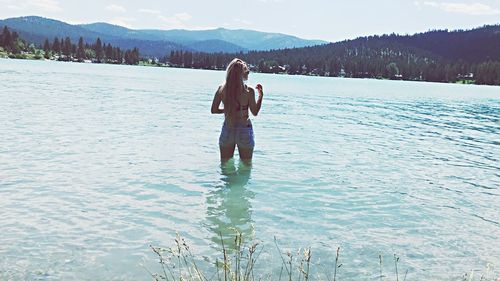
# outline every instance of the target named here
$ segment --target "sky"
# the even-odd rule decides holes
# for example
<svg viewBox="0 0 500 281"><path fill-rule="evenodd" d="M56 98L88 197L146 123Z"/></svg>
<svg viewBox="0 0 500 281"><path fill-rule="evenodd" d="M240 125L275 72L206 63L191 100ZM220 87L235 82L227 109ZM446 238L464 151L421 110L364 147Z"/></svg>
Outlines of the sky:
<svg viewBox="0 0 500 281"><path fill-rule="evenodd" d="M53 0L0 0L0 19L23 16L34 15L60 20L73 24L81 23L104 22L112 23L134 29L211 29L221 27L231 29L248 29L269 32L277 32L296 36L306 39L318 39L334 42L361 36L392 33L409 34L436 29L469 29L487 24L500 24L500 0L359 0L204 0Z"/></svg>

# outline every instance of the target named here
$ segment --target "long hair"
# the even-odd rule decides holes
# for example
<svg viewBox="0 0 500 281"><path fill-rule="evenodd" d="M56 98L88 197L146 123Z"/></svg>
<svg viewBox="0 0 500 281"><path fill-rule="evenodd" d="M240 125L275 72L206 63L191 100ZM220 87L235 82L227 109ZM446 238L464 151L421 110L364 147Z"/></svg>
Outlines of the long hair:
<svg viewBox="0 0 500 281"><path fill-rule="evenodd" d="M244 86L243 75L248 68L245 63L241 59L235 58L229 64L227 68L226 81L223 87L224 95L223 94L224 111L226 120L231 123L237 108L238 100L240 93L243 92L245 85Z"/></svg>

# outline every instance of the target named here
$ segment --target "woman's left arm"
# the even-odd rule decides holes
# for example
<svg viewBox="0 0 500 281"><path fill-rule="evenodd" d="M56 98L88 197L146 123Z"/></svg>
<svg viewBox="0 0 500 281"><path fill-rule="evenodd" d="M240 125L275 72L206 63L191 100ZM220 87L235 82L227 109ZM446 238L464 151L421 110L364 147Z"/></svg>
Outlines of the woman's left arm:
<svg viewBox="0 0 500 281"><path fill-rule="evenodd" d="M249 108L253 115L256 116L257 116L260 110L262 105L263 93L262 86L260 86L258 87L259 95L258 101L255 100L255 93L254 89L249 87Z"/></svg>
<svg viewBox="0 0 500 281"><path fill-rule="evenodd" d="M222 101L220 90L221 88L220 85L214 96L211 108L211 113L214 114L219 114L224 113L224 110L219 108L220 105Z"/></svg>

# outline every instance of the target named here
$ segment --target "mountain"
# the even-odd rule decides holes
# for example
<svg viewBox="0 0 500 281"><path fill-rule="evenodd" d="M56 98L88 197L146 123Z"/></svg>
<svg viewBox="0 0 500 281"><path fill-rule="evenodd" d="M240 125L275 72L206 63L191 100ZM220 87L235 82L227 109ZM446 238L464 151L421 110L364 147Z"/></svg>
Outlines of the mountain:
<svg viewBox="0 0 500 281"><path fill-rule="evenodd" d="M11 19L0 20L0 26L7 26L18 33L26 41L41 45L47 38L51 43L55 37L62 38L69 37L72 42L77 42L80 37L83 37L84 41L88 43L94 43L98 37L105 42L124 49L131 49L135 47L139 48L142 55L149 56L154 56L161 57L173 50L193 50L176 42L163 41L141 40L129 39L117 36L101 33L86 29L77 25L68 24L61 21L31 16L32 17L9 18Z"/></svg>
<svg viewBox="0 0 500 281"><path fill-rule="evenodd" d="M188 45L190 48L200 52L217 53L217 52L232 53L244 52L247 51L247 50L237 45L221 40L216 39L212 39L210 40L206 40L193 42Z"/></svg>
<svg viewBox="0 0 500 281"><path fill-rule="evenodd" d="M341 76L365 78L379 78L442 82L469 81L473 80L478 84L500 85L500 25L492 25L469 30L436 30L418 34L401 36L396 34L364 37L340 42L308 47L266 51L253 51L237 54L183 54L189 58L188 64L181 54L170 59L173 64L206 69L223 69L227 63L237 56L249 63L254 71L264 72L329 76Z"/></svg>
<svg viewBox="0 0 500 281"><path fill-rule="evenodd" d="M485 26L469 30L436 30L410 35L378 35L313 46L267 50L249 50L255 42L263 44L295 44L295 37L252 31L219 29L200 31L172 30L168 31L152 30L134 30L104 23L85 25L72 25L59 21L35 17L25 17L4 20L0 20L0 26L5 25L18 32L22 39L40 44L47 38L58 37L62 39L68 35L74 43L81 35L90 44L99 36L104 43L110 43L123 49L140 48L142 55L164 57L162 61L178 67L210 69L224 69L235 56L247 61L253 71L264 72L328 76L341 76L367 78L379 78L442 82L455 82L500 85L500 24ZM132 56L128 55L129 63L136 63L137 51ZM68 55L72 52L66 47L65 51ZM6 47L13 49L12 43ZM230 43L235 40L238 44Z"/></svg>
<svg viewBox="0 0 500 281"><path fill-rule="evenodd" d="M277 49L294 48L324 44L329 42L318 40L306 40L293 36L277 33L270 33L241 29L233 30L222 28L207 30L184 30L180 29L172 30L133 30L105 23L95 23L93 24L85 24L80 26L86 29L104 34L116 36L118 35L125 38L145 40L163 40L170 41L189 46L193 43L204 41L218 40L230 43L243 49L252 50L266 50Z"/></svg>
<svg viewBox="0 0 500 281"><path fill-rule="evenodd" d="M337 61L345 59L346 64L348 59L359 60L365 60L372 63L379 60L394 60L404 58L407 66L417 60L421 60L429 63L433 62L450 63L482 63L490 61L500 62L500 25L490 25L468 30L457 30L453 31L443 30L437 30L411 35L401 35L393 34L389 35L361 37L353 40L349 40L317 46L271 51L251 52L247 55L254 60L256 58L269 60L273 59L282 63L293 61L294 63L307 62L314 62L321 65L333 60Z"/></svg>
<svg viewBox="0 0 500 281"><path fill-rule="evenodd" d="M421 50L425 50L444 58L451 60L464 60L472 62L482 62L490 60L500 60L500 25L491 25L469 30L457 30L453 31L443 30L438 30L404 36L388 36L386 39L400 44L413 47Z"/></svg>
<svg viewBox="0 0 500 281"><path fill-rule="evenodd" d="M42 43L46 38L53 41L54 37L63 38L67 36L76 41L80 36L84 38L84 40L88 42L93 41L98 37L103 35L83 28L78 26L71 25L60 21L38 17L20 17L18 18L11 18L3 20L0 20L0 26L7 26L11 29L17 31L21 36L21 37L29 42L38 43Z"/></svg>
<svg viewBox="0 0 500 281"><path fill-rule="evenodd" d="M326 43L325 41L311 40L306 40L284 34L260 32L248 30L230 30L221 28L210 30L136 30L106 23L98 23L74 25L57 20L33 16L0 20L0 26L6 26L19 33L21 37L31 43L42 44L45 39L51 41L56 37L61 38L70 37L71 41L75 42L82 36L85 42L92 43L99 37L103 42L112 44L121 48L128 48L138 47L142 55L160 57L167 55L173 50L179 50L205 52L228 52L232 53L245 52L249 50L261 50L280 49L313 45Z"/></svg>

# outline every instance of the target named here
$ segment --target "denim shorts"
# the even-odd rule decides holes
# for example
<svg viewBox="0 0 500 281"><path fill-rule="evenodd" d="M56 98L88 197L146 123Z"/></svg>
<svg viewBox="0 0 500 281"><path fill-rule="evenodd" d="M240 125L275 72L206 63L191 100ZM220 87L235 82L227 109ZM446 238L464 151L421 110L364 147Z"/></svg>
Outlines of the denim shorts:
<svg viewBox="0 0 500 281"><path fill-rule="evenodd" d="M239 124L234 126L230 126L224 122L219 139L219 147L234 147L236 144L239 148L248 149L253 149L255 145L254 138L253 128L251 123L249 120L248 124Z"/></svg>

